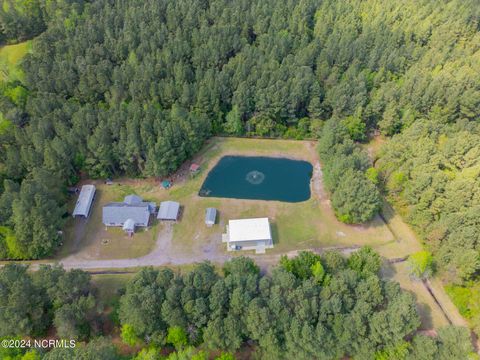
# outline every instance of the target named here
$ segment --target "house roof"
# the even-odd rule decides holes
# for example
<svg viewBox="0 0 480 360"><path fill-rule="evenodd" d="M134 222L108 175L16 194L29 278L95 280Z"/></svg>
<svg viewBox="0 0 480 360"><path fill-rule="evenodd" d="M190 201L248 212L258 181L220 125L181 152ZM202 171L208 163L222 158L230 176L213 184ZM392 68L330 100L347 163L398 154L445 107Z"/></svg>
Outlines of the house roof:
<svg viewBox="0 0 480 360"><path fill-rule="evenodd" d="M271 232L268 218L254 218L252 219L244 219L230 220L228 229L229 237L229 241L241 241L262 240L271 239Z"/></svg>
<svg viewBox="0 0 480 360"><path fill-rule="evenodd" d="M190 166L190 171L194 172L199 170L200 166L199 164L193 163Z"/></svg>
<svg viewBox="0 0 480 360"><path fill-rule="evenodd" d="M139 204L143 202L143 200L140 196L131 194L133 195L127 195L124 199L124 203L131 205L135 205Z"/></svg>
<svg viewBox="0 0 480 360"><path fill-rule="evenodd" d="M178 202L170 201L165 201L160 204L160 207L158 212L157 219L164 220L175 220L179 217L178 216L180 205Z"/></svg>
<svg viewBox="0 0 480 360"><path fill-rule="evenodd" d="M216 214L217 212L215 208L207 208L206 210L205 219L205 223L210 224L214 224L216 219Z"/></svg>
<svg viewBox="0 0 480 360"><path fill-rule="evenodd" d="M73 212L73 216L81 215L87 217L89 213L92 204L96 189L94 185L84 185L81 189L79 196L77 200L75 208Z"/></svg>
<svg viewBox="0 0 480 360"><path fill-rule="evenodd" d="M135 229L135 222L134 220L129 218L129 219L126 220L123 226L123 230L126 231L132 231L132 233Z"/></svg>
<svg viewBox="0 0 480 360"><path fill-rule="evenodd" d="M102 210L103 222L106 225L114 224L117 225L124 225L127 220L133 220L136 226L148 226L150 214L154 213L157 205L153 202L144 202L141 197L134 195L129 195L125 197L124 202L113 202L105 205Z"/></svg>

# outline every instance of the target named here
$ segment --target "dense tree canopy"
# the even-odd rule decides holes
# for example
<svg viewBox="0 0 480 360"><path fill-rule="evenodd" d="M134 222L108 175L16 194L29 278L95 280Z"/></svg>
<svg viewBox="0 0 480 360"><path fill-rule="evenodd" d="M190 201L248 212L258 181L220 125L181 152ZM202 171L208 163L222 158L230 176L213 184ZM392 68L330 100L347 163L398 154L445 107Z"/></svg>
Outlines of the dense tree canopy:
<svg viewBox="0 0 480 360"><path fill-rule="evenodd" d="M347 260L337 253L327 253L324 257L304 251L292 259L283 258L270 276L261 276L254 262L247 258L234 258L225 264L223 276L218 275L210 264L203 263L183 275L167 270L142 269L129 283L121 299L120 316L123 326L128 324L139 339L150 347L139 355L138 359L159 358L158 347L173 343L180 353L193 353L189 346L202 344L208 349L236 352L248 341L253 342L258 356L263 359L337 359L348 355L358 359L414 359L419 354L426 359L435 359L450 353L454 360L470 354L472 350L467 331L443 329L438 338L415 337L413 342L408 342L420 324L413 297L399 288L398 284L384 281L379 278L380 257L369 248L363 248ZM312 271L317 263L323 268L323 281L318 281L318 272ZM403 348L403 357L387 357L388 354L398 353ZM454 346L449 337L455 337L461 346Z"/></svg>
<svg viewBox="0 0 480 360"><path fill-rule="evenodd" d="M98 329L98 315L97 304L90 281L90 275L80 270L72 270L67 272L60 267L54 267L42 265L39 270L33 273L27 272L27 266L15 264L8 264L0 269L0 337L15 336L41 336L53 323L59 336L70 339L84 340L95 334L95 330Z"/></svg>

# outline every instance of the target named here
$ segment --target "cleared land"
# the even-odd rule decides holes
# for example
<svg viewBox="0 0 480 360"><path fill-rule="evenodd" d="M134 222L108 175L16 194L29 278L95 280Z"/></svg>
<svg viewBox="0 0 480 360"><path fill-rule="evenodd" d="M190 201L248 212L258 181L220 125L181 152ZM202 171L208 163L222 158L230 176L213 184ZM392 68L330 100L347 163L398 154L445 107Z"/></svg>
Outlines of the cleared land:
<svg viewBox="0 0 480 360"><path fill-rule="evenodd" d="M66 243L60 255L75 254L77 258L94 259L111 259L134 258L148 254L153 248L156 239L162 236L166 226L154 224L148 231L140 231L131 238L124 235L121 229L106 229L101 223L101 207L108 202L122 200L125 195L135 193L147 200L159 202L167 199L179 201L182 207L180 221L173 225L173 234L171 242L165 250L170 258L186 259L193 262L207 258L213 261L223 259L226 254L225 245L221 243L221 235L228 219L255 217L270 217L275 246L268 254L278 254L296 250L337 246L344 247L363 245L380 246L394 240L393 236L380 217L365 225L353 226L345 225L336 219L322 188L320 164L314 142L302 141L213 138L193 161L201 164L201 171L193 177L188 173L188 163L171 178L173 185L168 191L159 186L160 182L153 179L141 180L117 179L113 185L97 184L97 195L92 213L86 222L80 219L70 220L66 230ZM198 196L198 192L209 170L225 155L262 155L307 160L315 167L311 185L312 196L308 201L297 203L288 203L273 201L206 198ZM204 216L206 207L215 207L219 210L218 224L211 228L205 227Z"/></svg>
<svg viewBox="0 0 480 360"><path fill-rule="evenodd" d="M23 57L25 56L28 51L31 43L27 41L22 43L11 45L4 46L0 48L0 83L2 82L23 81L23 72L18 66Z"/></svg>

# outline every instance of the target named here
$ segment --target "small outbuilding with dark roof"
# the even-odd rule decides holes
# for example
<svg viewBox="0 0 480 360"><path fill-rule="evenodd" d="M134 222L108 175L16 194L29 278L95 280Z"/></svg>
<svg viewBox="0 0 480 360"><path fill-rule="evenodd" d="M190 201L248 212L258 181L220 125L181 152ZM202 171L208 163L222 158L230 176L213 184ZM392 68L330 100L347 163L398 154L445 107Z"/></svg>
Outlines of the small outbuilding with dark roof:
<svg viewBox="0 0 480 360"><path fill-rule="evenodd" d="M158 220L169 221L176 221L178 218L180 208L180 204L178 202L172 201L165 201L160 204L160 206L157 217Z"/></svg>

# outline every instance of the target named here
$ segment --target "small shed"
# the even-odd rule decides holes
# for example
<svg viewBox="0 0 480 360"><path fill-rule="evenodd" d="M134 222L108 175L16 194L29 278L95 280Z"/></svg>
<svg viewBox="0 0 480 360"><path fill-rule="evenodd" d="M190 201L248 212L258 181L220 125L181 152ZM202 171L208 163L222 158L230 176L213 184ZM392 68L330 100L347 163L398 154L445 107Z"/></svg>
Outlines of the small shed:
<svg viewBox="0 0 480 360"><path fill-rule="evenodd" d="M167 189L171 187L171 182L167 180L163 180L165 181L162 181L162 187L165 189Z"/></svg>
<svg viewBox="0 0 480 360"><path fill-rule="evenodd" d="M169 221L176 221L178 218L180 208L180 204L178 202L172 201L165 201L160 204L160 206L157 217L158 220Z"/></svg>
<svg viewBox="0 0 480 360"><path fill-rule="evenodd" d="M205 224L209 227L213 226L215 224L216 220L217 210L214 208L208 208L206 209L205 220Z"/></svg>
<svg viewBox="0 0 480 360"><path fill-rule="evenodd" d="M130 218L126 220L122 228L129 236L132 236L135 230L135 221L132 219Z"/></svg>
<svg viewBox="0 0 480 360"><path fill-rule="evenodd" d="M199 171L200 167L200 165L195 163L192 163L190 166L190 171L191 173L195 173Z"/></svg>

